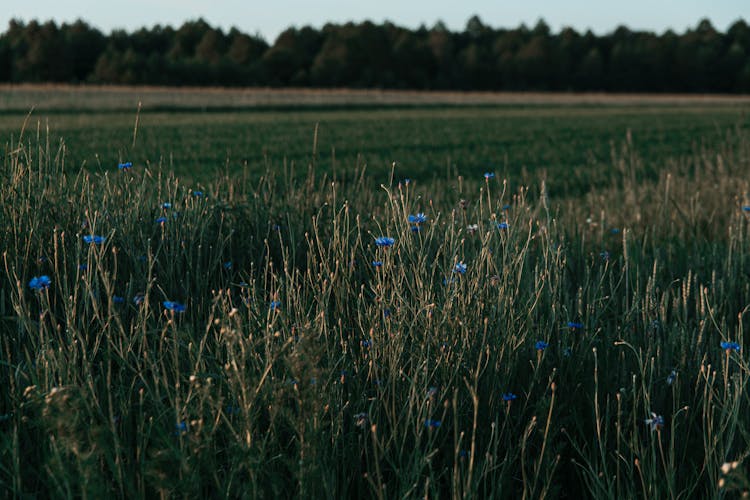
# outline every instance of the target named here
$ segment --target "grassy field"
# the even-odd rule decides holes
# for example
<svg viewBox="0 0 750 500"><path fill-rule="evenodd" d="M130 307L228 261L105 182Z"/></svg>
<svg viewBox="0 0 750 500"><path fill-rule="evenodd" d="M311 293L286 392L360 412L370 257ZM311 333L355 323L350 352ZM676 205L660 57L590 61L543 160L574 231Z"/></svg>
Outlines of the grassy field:
<svg viewBox="0 0 750 500"><path fill-rule="evenodd" d="M135 148L131 148L135 112L49 113L51 134L28 127L22 141L12 139L25 115L9 111L1 117L9 145L0 170L1 325L0 350L0 489L9 496L44 497L415 498L735 498L749 491L750 367L743 333L750 325L750 133L741 105L647 104L404 108L143 112ZM317 155L312 155L314 124L319 123Z"/></svg>
<svg viewBox="0 0 750 500"><path fill-rule="evenodd" d="M53 150L63 138L67 147L66 162L75 167L85 164L90 170L102 172L126 159L141 165L160 166L197 182L209 182L217 171L260 173L270 168L281 172L284 165L305 171L312 157L314 138L317 169L344 178L365 165L375 186L387 180L395 161L400 175L427 180L479 175L489 169L517 181L529 183L542 172L557 180L552 188L579 193L607 177L601 172L611 164L612 147L621 144L631 130L634 147L652 173L664 167L667 159L690 155L702 148L723 142L728 129L750 127L750 100L741 98L657 96L531 95L524 101L514 94L477 94L370 92L303 92L179 91L122 89L60 90L34 87L0 88L0 132L6 137L17 135L26 121L28 135L45 134L48 126ZM138 101L143 103L134 147L133 136ZM86 100L98 103L95 110L82 105ZM27 117L32 105L36 111Z"/></svg>

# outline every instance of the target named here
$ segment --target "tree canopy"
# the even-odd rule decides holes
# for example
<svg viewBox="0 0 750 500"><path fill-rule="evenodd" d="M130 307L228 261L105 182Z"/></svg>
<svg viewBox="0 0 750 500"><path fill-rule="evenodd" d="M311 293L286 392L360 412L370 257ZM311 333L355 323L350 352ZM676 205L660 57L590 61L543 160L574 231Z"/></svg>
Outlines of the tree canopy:
<svg viewBox="0 0 750 500"><path fill-rule="evenodd" d="M51 82L117 84L387 88L439 90L525 90L550 91L681 92L750 93L750 28L744 20L738 20L723 34L704 19L682 34L633 31L623 26L606 35L578 32L568 27L555 34L542 19L532 29L524 25L514 29L493 28L474 15L462 32L451 32L441 23L412 30L389 23L377 24L370 22L325 25L320 29L307 27L285 29L271 45L259 36L249 35L234 28L227 32L213 27L201 19L187 22L178 28L157 25L130 33L118 30L105 34L81 20L69 24L11 21L0 37L0 82Z"/></svg>

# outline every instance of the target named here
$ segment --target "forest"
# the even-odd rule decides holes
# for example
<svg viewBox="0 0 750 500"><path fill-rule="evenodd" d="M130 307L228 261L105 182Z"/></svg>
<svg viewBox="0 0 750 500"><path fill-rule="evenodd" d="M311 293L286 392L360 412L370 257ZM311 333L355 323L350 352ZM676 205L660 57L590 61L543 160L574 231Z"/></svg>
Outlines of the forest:
<svg viewBox="0 0 750 500"><path fill-rule="evenodd" d="M705 19L683 33L635 31L622 26L607 34L581 33L567 27L555 34L542 19L532 28L523 25L513 29L493 28L474 15L461 33L448 30L443 23L411 30L388 22L381 24L366 22L287 28L270 44L260 36L213 27L202 19L187 22L178 28L158 25L130 32L115 30L106 34L82 20L71 23L10 21L5 32L0 35L0 83L41 82L144 85L219 86L418 89L423 90L562 91L730 93L750 93L750 26L740 18L723 33Z"/></svg>

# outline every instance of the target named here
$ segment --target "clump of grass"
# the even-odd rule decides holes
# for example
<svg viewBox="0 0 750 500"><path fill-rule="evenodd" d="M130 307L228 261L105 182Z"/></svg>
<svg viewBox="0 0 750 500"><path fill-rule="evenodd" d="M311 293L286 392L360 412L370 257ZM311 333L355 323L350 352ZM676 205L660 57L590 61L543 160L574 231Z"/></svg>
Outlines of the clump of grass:
<svg viewBox="0 0 750 500"><path fill-rule="evenodd" d="M170 175L136 165L96 176L64 167L63 154L46 144L12 144L2 166L0 246L3 250L2 315L3 320L0 409L1 484L17 495L138 497L164 495L347 497L480 496L540 498L581 490L587 496L669 498L710 495L720 486L741 487L748 446L748 374L744 338L750 300L748 242L750 203L746 173L750 140L739 132L723 147L677 161L651 181L627 142L615 156L610 185L573 200L547 196L548 179L524 188L489 175L452 184L393 181L373 192L356 182L343 185L313 174L283 183L269 171L251 184L226 177L199 191Z"/></svg>

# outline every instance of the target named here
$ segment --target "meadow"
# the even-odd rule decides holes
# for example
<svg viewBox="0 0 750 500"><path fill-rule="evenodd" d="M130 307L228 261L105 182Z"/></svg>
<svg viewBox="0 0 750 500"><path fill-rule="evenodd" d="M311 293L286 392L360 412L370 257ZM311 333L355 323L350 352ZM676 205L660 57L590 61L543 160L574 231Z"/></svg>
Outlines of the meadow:
<svg viewBox="0 0 750 500"><path fill-rule="evenodd" d="M744 339L750 300L750 130L741 106L691 104L442 106L220 111L143 111L133 146L135 112L49 112L49 125L18 127L26 115L7 110L0 118L6 139L0 190L1 314L0 486L7 495L70 497L275 497L732 498L748 491L750 372Z"/></svg>

